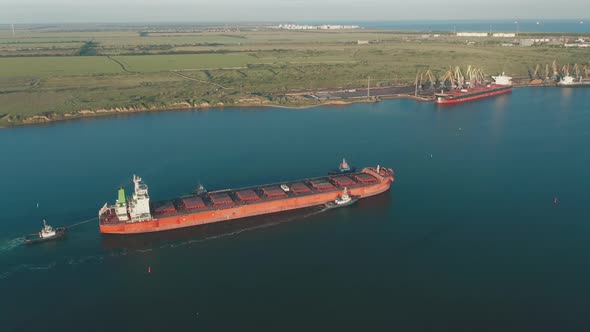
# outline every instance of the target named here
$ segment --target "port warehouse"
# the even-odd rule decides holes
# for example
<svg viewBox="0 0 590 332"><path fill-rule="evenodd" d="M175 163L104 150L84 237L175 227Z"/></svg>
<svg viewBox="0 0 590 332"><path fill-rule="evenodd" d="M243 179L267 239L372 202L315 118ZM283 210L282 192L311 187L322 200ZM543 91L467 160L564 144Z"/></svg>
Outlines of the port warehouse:
<svg viewBox="0 0 590 332"><path fill-rule="evenodd" d="M156 202L152 203L151 209L154 217L166 217L186 213L210 210L223 209L238 205L244 205L263 201L278 200L286 198L299 197L349 188L361 187L379 182L373 175L362 172L301 180L291 182L277 183L260 186L235 189L229 189L194 195L183 196L175 199ZM117 222L117 216L110 210L105 217L105 223ZM289 188L288 192L280 188L281 184L286 184Z"/></svg>

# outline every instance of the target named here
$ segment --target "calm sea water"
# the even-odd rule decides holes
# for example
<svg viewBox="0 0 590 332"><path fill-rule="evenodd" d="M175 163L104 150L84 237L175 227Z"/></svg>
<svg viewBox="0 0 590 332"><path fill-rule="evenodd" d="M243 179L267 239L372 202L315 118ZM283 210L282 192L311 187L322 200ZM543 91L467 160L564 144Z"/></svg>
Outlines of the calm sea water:
<svg viewBox="0 0 590 332"><path fill-rule="evenodd" d="M568 20L534 20L528 19L524 20L520 19L516 20L454 20L408 21L364 21L342 22L335 22L331 24L349 24L358 25L365 28L390 30L433 31L455 31L459 32L463 31L506 32L516 32L517 30L523 32L540 32L555 33L559 32L572 33L590 33L590 19ZM326 24L326 22L304 22L304 24Z"/></svg>
<svg viewBox="0 0 590 332"><path fill-rule="evenodd" d="M589 89L516 88L511 95L448 107L405 100L303 110L270 109L235 109L152 113L0 130L1 215L0 220L0 331L36 331L52 326L61 331L180 330L333 330L337 329L419 331L496 331L521 330L584 331L590 327L590 215L588 170L590 133ZM55 226L72 224L91 219L105 201L113 202L118 185L130 186L133 172L144 177L155 200L190 192L200 181L211 190L320 175L335 167L342 156L358 166L382 164L396 169L396 180L391 191L348 208L323 212L316 209L144 236L100 236L95 220L72 228L67 240L30 247L17 246L20 235L38 231L42 217Z"/></svg>

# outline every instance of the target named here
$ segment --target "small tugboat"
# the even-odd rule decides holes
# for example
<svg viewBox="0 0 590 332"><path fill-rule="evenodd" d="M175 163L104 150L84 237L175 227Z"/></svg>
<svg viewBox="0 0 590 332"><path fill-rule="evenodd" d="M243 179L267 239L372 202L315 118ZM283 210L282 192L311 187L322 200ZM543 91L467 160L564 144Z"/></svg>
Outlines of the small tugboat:
<svg viewBox="0 0 590 332"><path fill-rule="evenodd" d="M353 204L360 198L357 196L352 196L348 195L348 191L346 187L345 187L343 192L341 196L337 197L334 201L331 201L325 204L327 208L335 208L348 206Z"/></svg>
<svg viewBox="0 0 590 332"><path fill-rule="evenodd" d="M54 229L53 227L47 224L45 220L42 221L44 226L41 231L35 234L26 235L24 243L27 244L34 244L54 240L62 238L67 234L67 228L63 227L59 227Z"/></svg>
<svg viewBox="0 0 590 332"><path fill-rule="evenodd" d="M333 170L329 172L329 175L335 175L339 174L352 173L356 172L356 167L350 167L349 165L343 157L341 164L340 162L340 164L338 169Z"/></svg>

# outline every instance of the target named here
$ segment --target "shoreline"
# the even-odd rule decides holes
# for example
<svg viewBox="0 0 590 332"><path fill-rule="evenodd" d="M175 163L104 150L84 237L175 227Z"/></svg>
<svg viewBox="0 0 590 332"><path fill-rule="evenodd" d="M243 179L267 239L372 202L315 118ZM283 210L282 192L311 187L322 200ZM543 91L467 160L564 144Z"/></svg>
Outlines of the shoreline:
<svg viewBox="0 0 590 332"><path fill-rule="evenodd" d="M375 103L383 100L396 99L405 99L414 100L418 102L430 102L434 99L406 94L395 94L366 98L338 100L333 100L311 105L275 105L262 102L258 104L249 103L226 105L220 103L213 105L206 104L192 105L185 102L168 105L160 107L143 108L134 106L122 107L117 107L109 109L87 110L81 110L74 113L68 113L64 114L58 118L52 118L42 115L37 115L33 116L28 120L13 123L8 125L0 124L0 129L5 129L25 126L50 124L58 122L87 119L108 117L120 115L129 115L139 113L154 112L177 111L192 111L217 110L226 108L277 108L299 110L307 109L324 106L344 106L361 103ZM520 85L514 85L513 88L539 87L556 87L555 85L537 84L539 85L524 84Z"/></svg>
<svg viewBox="0 0 590 332"><path fill-rule="evenodd" d="M110 109L88 110L81 110L74 114L68 113L66 115L56 118L51 118L42 115L32 116L31 120L27 120L20 122L16 122L9 125L4 125L0 124L0 129L6 129L18 127L50 124L60 122L97 118L103 118L121 115L128 115L140 113L155 112L178 111L194 111L217 110L228 108L276 108L297 110L301 110L324 106L345 106L360 103L374 103L386 99L410 99L425 102L430 101L429 99L406 95L396 95L392 96L384 96L369 100L365 98L354 100L334 100L312 105L276 105L268 103L253 104L249 103L226 105L222 104L210 105L197 105L193 106L186 103L181 103L169 105L161 107L141 108L137 107L119 107Z"/></svg>

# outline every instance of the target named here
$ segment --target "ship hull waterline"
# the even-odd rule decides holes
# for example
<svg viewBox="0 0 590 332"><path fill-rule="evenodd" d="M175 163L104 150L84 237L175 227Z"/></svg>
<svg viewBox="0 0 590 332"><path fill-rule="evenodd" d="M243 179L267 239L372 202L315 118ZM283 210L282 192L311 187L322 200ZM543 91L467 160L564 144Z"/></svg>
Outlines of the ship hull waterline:
<svg viewBox="0 0 590 332"><path fill-rule="evenodd" d="M162 217L146 221L130 223L99 224L100 232L104 234L137 234L163 231L196 226L225 221L300 209L316 206L324 205L328 202L335 200L342 193L338 191L333 192L319 193L306 196L286 198L274 201L268 201L251 204L247 204L215 210L210 210L188 214L176 215L168 217ZM393 178L388 178L380 182L370 185L362 187L349 189L349 194L364 198L380 194L389 190Z"/></svg>

